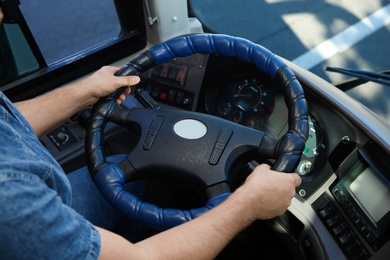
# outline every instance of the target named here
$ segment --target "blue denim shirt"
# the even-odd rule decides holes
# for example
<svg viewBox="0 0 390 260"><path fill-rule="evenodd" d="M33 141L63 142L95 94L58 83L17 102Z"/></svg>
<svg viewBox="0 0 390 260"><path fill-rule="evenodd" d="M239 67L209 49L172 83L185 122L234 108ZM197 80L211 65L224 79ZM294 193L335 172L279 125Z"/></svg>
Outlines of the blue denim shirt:
<svg viewBox="0 0 390 260"><path fill-rule="evenodd" d="M0 91L0 259L96 259L100 251L100 237L98 231L83 217L71 208L71 188L68 180L61 168L55 160L41 144L29 124L7 98Z"/></svg>

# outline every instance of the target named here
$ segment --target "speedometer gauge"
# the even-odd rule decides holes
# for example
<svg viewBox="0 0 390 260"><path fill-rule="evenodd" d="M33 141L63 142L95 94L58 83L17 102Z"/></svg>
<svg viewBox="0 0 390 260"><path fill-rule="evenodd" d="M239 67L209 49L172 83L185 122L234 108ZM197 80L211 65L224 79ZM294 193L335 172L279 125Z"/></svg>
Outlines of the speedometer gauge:
<svg viewBox="0 0 390 260"><path fill-rule="evenodd" d="M254 75L240 78L231 80L219 97L217 103L217 112L219 116L234 122L245 125L249 127L264 131L262 127L269 115L273 111L274 103L274 98L273 89L260 82Z"/></svg>
<svg viewBox="0 0 390 260"><path fill-rule="evenodd" d="M241 123L242 119L242 112L236 109L235 108L232 104L231 102L223 102L219 105L218 110L218 112L225 118L229 120L237 123Z"/></svg>
<svg viewBox="0 0 390 260"><path fill-rule="evenodd" d="M238 85L237 88L238 90L234 97L237 107L243 111L249 111L255 109L259 105L262 100L262 89L260 85L255 81L248 82L250 81L246 80L242 81L244 82L239 82L237 83L242 83L242 85Z"/></svg>

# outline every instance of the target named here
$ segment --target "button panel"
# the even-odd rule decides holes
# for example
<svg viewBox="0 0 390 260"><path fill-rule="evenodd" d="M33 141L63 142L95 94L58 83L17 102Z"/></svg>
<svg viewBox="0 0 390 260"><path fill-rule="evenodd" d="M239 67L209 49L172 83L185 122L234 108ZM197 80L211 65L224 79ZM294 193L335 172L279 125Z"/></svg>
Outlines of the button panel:
<svg viewBox="0 0 390 260"><path fill-rule="evenodd" d="M152 96L154 100L163 103L170 105L188 110L191 110L193 103L194 98L194 94L191 92L158 82L144 80L139 84L138 88L142 88L149 92L150 96Z"/></svg>
<svg viewBox="0 0 390 260"><path fill-rule="evenodd" d="M335 206L328 198L324 193L313 203L313 207L324 224L329 231L335 239L335 240L346 255L348 259L367 259L371 256L368 250L357 235L349 224L343 217L339 210Z"/></svg>
<svg viewBox="0 0 390 260"><path fill-rule="evenodd" d="M350 218L353 223L357 229L358 229L362 236L364 236L367 241L371 242L377 239L376 235L366 222L362 219L352 204L347 198L342 190L338 188L334 190L334 194L336 198Z"/></svg>
<svg viewBox="0 0 390 260"><path fill-rule="evenodd" d="M149 77L154 79L156 80L165 81L169 84L172 84L183 87L185 84L188 72L188 67L185 65L179 65L168 62L166 63L157 65L151 69L150 69L149 73Z"/></svg>

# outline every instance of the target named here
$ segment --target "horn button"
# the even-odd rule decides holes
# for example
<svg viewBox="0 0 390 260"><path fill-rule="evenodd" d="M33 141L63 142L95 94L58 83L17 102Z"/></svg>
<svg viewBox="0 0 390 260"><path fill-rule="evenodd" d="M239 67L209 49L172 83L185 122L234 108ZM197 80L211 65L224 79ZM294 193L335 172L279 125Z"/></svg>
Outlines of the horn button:
<svg viewBox="0 0 390 260"><path fill-rule="evenodd" d="M179 136L185 139L189 139L191 140L195 139L199 139L206 135L207 131L207 126L203 123L200 121L193 119L185 119L176 123L173 128L175 133Z"/></svg>

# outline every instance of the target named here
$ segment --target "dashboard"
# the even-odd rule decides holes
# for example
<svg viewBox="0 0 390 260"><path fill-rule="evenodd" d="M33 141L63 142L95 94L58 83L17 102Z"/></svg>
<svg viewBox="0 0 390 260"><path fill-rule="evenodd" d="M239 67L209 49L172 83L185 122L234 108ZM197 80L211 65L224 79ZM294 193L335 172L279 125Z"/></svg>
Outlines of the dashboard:
<svg viewBox="0 0 390 260"><path fill-rule="evenodd" d="M380 125L375 116L347 98L337 101L337 97L345 94L336 90L329 84L295 67L296 74L304 89L309 108L309 134L300 163L295 171L302 177L302 183L297 189L297 195L289 209L290 215L275 219L275 223L288 234L288 243L296 243L307 258L315 257L319 259L340 259L381 259L390 253L390 168L388 151L382 147L377 134L385 134L388 130L380 132L376 129L368 129ZM154 67L141 75L142 81L136 88L146 90L162 109L182 109L210 114L258 130L275 139L282 137L288 129L288 113L283 94L272 80L249 65L238 61L233 58L195 54L189 57L175 59L171 61ZM88 111L83 111L58 128L54 129L40 139L66 170L70 171L85 160L78 161L83 155L84 130L82 124L88 117ZM126 152L123 142L114 126L107 126L107 136L112 139L110 150ZM141 105L134 99L128 97L124 106L132 107ZM247 163L254 166L262 162L273 163L266 158L259 158ZM370 117L369 121L355 120L358 114ZM317 89L324 84L330 89ZM329 96L322 94L331 92Z"/></svg>
<svg viewBox="0 0 390 260"><path fill-rule="evenodd" d="M207 58L207 65L202 64L204 57L196 54L189 58L177 58L170 62L155 67L150 71L144 73L142 84L137 88L146 89L155 100L172 107L181 108L209 114L258 130L275 139L279 139L288 131L288 111L282 92L272 81L269 76L261 73L252 66L230 58L211 56ZM303 179L303 184L297 192L304 198L308 197L328 175L321 172L327 157L327 138L321 127L321 116L310 108L309 123L309 134L302 158L296 171ZM194 78L203 80L193 87ZM208 69L202 71L203 67Z"/></svg>
<svg viewBox="0 0 390 260"><path fill-rule="evenodd" d="M322 232L331 240L333 245L325 245L339 249L326 252L325 258L339 257L344 254L346 259L358 259L379 258L383 254L389 253L390 215L390 165L386 163L386 159L378 160L373 154L381 148L339 111L317 96L302 80L309 107L309 134L300 163L295 171L302 177L302 183L297 189L298 199L294 209L301 213L306 204L310 207L306 210L315 212L316 218L324 230L316 229L315 233ZM143 88L149 89L150 94L163 103L190 110L211 114L260 131L273 138L280 139L288 129L288 113L283 94L272 80L249 65L240 62L235 59L215 56L209 56L207 62L207 70L199 71L205 67L200 63L187 63L179 58L155 70L152 77L145 76ZM188 89L186 84L171 85L165 81L165 75L172 70L180 76L181 82L188 82ZM176 105L175 91L184 93L180 96L187 97L185 105ZM192 87L186 77L202 78L201 87ZM293 227L288 224L283 219L278 221L291 235L295 232ZM310 231L307 236L317 236L310 227L314 222L300 219ZM304 210L303 215L311 215ZM384 151L377 157L383 157ZM161 70L169 71L161 74ZM261 157L257 163L263 162ZM295 236L302 237L302 233ZM199 57L194 60L200 61Z"/></svg>

